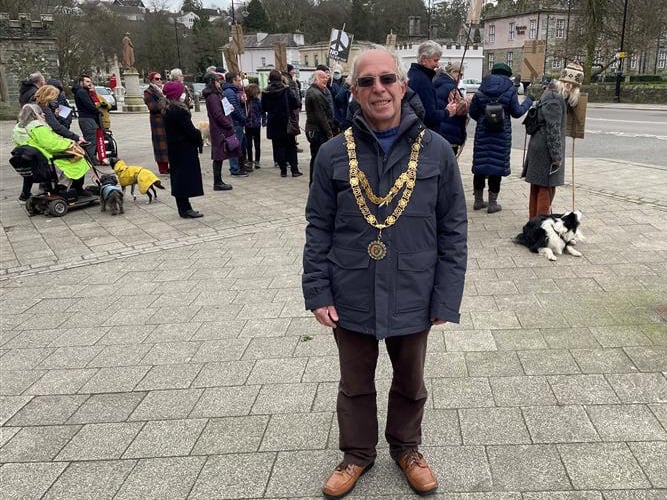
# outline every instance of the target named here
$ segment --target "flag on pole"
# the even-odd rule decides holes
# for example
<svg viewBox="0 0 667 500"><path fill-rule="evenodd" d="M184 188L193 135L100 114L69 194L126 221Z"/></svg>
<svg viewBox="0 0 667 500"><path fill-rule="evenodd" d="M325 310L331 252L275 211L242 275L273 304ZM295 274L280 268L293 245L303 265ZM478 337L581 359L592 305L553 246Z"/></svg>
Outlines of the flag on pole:
<svg viewBox="0 0 667 500"><path fill-rule="evenodd" d="M330 39L329 58L340 61L346 62L348 61L353 35L337 29L332 29Z"/></svg>

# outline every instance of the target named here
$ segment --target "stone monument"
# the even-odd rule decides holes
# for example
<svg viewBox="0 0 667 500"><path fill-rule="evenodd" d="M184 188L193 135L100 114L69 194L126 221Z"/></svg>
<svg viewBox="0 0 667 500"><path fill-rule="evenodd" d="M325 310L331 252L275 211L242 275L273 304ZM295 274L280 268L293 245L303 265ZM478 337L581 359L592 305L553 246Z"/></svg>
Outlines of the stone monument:
<svg viewBox="0 0 667 500"><path fill-rule="evenodd" d="M123 76L125 92L124 106L124 110L128 112L146 112L147 110L139 86L139 75L134 66L135 62L134 47L128 31L124 37L122 43L122 54Z"/></svg>

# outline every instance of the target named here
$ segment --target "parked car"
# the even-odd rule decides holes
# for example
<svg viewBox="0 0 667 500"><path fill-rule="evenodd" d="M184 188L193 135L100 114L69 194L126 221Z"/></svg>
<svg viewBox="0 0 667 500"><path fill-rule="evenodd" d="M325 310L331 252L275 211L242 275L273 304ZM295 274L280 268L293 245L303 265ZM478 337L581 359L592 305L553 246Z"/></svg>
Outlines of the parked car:
<svg viewBox="0 0 667 500"><path fill-rule="evenodd" d="M97 94L101 96L109 105L111 110L117 110L117 105L115 97L112 92L110 88L101 86L95 86L95 90Z"/></svg>
<svg viewBox="0 0 667 500"><path fill-rule="evenodd" d="M472 78L466 78L461 81L463 88L465 88L466 92L472 92L472 93L476 92L481 84L481 80Z"/></svg>

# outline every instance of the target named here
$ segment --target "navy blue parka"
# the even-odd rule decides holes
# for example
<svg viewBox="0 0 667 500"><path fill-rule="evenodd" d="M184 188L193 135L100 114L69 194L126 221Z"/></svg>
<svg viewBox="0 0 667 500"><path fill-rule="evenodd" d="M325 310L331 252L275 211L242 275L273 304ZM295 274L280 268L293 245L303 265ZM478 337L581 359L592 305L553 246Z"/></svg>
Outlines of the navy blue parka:
<svg viewBox="0 0 667 500"><path fill-rule="evenodd" d="M430 328L432 318L458 323L467 261L467 214L460 173L451 148L443 138L426 129L418 162L416 185L409 203L396 223L382 231L382 240L389 250L384 260L372 260L368 253L368 244L378 237L378 231L362 217L351 188L349 177L349 162L344 134L336 136L322 146L315 160L314 176L306 208L307 224L302 283L306 309L312 310L325 306L335 306L339 316L338 325L349 330L382 338L416 333ZM406 170L411 147L424 126L404 101L398 135L391 149L386 154L359 110L352 119L359 168L363 170L373 191L386 194L397 177ZM381 208L369 203L369 209L381 222L391 215L403 191L389 205Z"/></svg>
<svg viewBox="0 0 667 500"><path fill-rule="evenodd" d="M480 175L509 176L511 172L510 163L510 155L512 142L510 117L518 118L527 112L533 102L528 96L523 103L519 104L517 91L509 77L497 74L491 74L484 78L480 87L473 97L469 111L470 117L477 121L473 154L472 173ZM505 117L503 130L497 132L486 129L484 112L486 104L497 99L504 109Z"/></svg>

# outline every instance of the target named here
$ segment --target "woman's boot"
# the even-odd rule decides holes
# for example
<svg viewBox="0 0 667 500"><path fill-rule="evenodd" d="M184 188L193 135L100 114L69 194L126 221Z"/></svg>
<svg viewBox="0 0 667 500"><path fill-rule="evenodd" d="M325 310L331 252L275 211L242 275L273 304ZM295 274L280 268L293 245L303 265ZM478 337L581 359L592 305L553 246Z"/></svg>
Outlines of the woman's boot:
<svg viewBox="0 0 667 500"><path fill-rule="evenodd" d="M483 189L475 189L474 192L474 200L473 209L475 210L479 210L487 207L488 206L486 202L484 201L483 196Z"/></svg>
<svg viewBox="0 0 667 500"><path fill-rule="evenodd" d="M222 161L213 161L213 190L216 191L227 190L231 190L232 186L223 182L222 179Z"/></svg>
<svg viewBox="0 0 667 500"><path fill-rule="evenodd" d="M490 191L489 192L489 200L488 204L487 213L493 213L501 211L502 209L501 205L497 203L498 193L494 193Z"/></svg>

